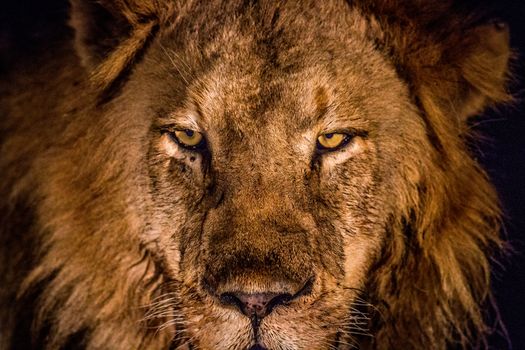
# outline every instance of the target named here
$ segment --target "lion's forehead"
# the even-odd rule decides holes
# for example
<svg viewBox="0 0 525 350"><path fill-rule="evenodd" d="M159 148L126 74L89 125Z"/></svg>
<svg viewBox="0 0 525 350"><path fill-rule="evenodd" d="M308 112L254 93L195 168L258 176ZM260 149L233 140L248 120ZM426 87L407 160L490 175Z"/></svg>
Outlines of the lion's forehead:
<svg viewBox="0 0 525 350"><path fill-rule="evenodd" d="M175 61L172 71L175 75L183 75L185 82L190 82L188 95L197 103L202 118L216 129L234 127L249 135L266 127L276 129L263 135L273 135L288 131L291 125L293 130L310 129L327 107L338 105L340 118L367 119L367 108L379 109L386 100L384 91L399 91L399 80L394 70L366 37L362 16L356 11L337 11L339 4L333 1L319 9L314 4L299 6L289 5L277 7L273 4L267 8L240 13L235 11L236 6L225 6L220 15L224 19L211 26L197 16L190 18L199 29L186 44L180 45L179 32L176 28L160 43L176 57L163 57ZM272 13L278 23L265 23ZM318 17L329 16L331 25ZM262 11L266 16L256 17ZM394 101L399 100L398 96L392 96Z"/></svg>

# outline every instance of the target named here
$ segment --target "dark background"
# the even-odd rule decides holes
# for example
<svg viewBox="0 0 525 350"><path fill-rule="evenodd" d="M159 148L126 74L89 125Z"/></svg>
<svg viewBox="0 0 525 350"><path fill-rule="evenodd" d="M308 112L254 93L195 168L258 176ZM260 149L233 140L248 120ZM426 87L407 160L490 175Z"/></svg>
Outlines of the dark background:
<svg viewBox="0 0 525 350"><path fill-rule="evenodd" d="M505 215L505 234L514 251L509 255L500 258L498 264L494 264L493 282L496 300L499 306L501 317L506 327L512 348L500 333L494 335L490 341L491 348L525 350L525 120L525 0L492 2L476 2L478 6L494 6L498 16L509 24L511 32L511 45L516 53L512 67L514 78L509 87L517 100L511 105L490 111L483 117L473 122L474 128L485 136L472 148L496 185L502 201ZM42 32L49 33L54 23L62 23L67 17L67 0L27 0L9 1L3 0L0 7L0 76L17 56L31 57L32 47L42 39ZM8 43L17 41L17 48L20 52L5 54Z"/></svg>
<svg viewBox="0 0 525 350"><path fill-rule="evenodd" d="M504 231L514 251L510 256L498 259L501 265L494 264L493 281L495 295L500 311L501 317L506 327L512 343L512 350L525 350L525 0L514 1L504 1L499 4L501 17L506 20L510 27L511 35L511 45L515 51L515 57L512 68L514 78L510 85L511 90L516 99L514 104L494 111L490 111L479 121L477 128L485 138L477 144L479 159L489 174L500 195L505 216L504 221L505 225ZM492 341L492 346L496 349L505 349L510 348L500 339Z"/></svg>

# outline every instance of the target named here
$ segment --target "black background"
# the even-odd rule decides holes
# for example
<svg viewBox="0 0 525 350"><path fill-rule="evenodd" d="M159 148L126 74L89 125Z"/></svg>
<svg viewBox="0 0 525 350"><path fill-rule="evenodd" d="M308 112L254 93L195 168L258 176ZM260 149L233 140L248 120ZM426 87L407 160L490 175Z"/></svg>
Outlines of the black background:
<svg viewBox="0 0 525 350"><path fill-rule="evenodd" d="M513 65L513 74L514 78L510 88L517 101L511 106L488 112L485 117L480 120L477 128L484 135L484 139L478 143L476 152L499 192L503 204L505 217L505 233L514 251L509 257L499 259L501 266L494 265L493 282L495 295L503 321L505 324L512 343L512 350L525 350L525 1L516 0L499 3L501 17L507 21L510 26L511 34L511 45L515 51L515 57ZM493 347L499 349L509 348L504 342L493 340Z"/></svg>
<svg viewBox="0 0 525 350"><path fill-rule="evenodd" d="M505 220L505 232L514 252L508 256L499 259L500 264L494 264L493 282L496 300L499 306L501 317L506 326L513 350L525 350L525 344L525 120L525 0L517 0L494 3L484 2L484 6L488 4L495 7L499 16L509 24L511 32L511 45L516 52L512 70L514 78L509 87L516 99L512 105L489 111L486 116L474 122L475 128L484 136L473 149L489 174L497 188L504 206ZM52 24L66 20L67 8L65 0L32 0L4 1L0 6L0 73L8 68L13 58L22 54L31 55L32 45L41 41L40 29L47 28L47 34ZM501 335L495 335L491 340L491 349L507 349L511 348ZM17 48L20 52L6 52L7 43L17 41Z"/></svg>

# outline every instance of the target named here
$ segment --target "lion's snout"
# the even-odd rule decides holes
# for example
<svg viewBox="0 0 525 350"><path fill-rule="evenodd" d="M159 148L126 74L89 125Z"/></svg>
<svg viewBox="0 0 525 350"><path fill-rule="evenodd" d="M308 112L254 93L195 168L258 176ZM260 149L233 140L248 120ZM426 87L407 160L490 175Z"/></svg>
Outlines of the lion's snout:
<svg viewBox="0 0 525 350"><path fill-rule="evenodd" d="M269 312L273 306L284 304L310 290L315 270L316 264L310 239L314 233L301 220L302 215L292 210L294 206L289 203L260 204L268 202L268 198L261 198L256 205L250 204L243 198L233 198L226 200L222 207L215 208L210 211L203 226L203 233L205 240L203 249L204 265L202 280L206 287L205 289L217 299L226 301L224 305L234 306L245 314L257 313L261 315ZM253 307L247 306L253 303Z"/></svg>
<svg viewBox="0 0 525 350"><path fill-rule="evenodd" d="M232 308L256 322L267 316L276 308L286 307L301 297L311 294L314 278L314 271L309 246L304 238L309 234L304 230L287 230L277 229L275 223L285 221L277 215L273 216L273 226L262 220L248 224L248 220L226 221L220 212L212 212L207 223L210 228L207 245L207 259L202 281L205 290L221 307Z"/></svg>

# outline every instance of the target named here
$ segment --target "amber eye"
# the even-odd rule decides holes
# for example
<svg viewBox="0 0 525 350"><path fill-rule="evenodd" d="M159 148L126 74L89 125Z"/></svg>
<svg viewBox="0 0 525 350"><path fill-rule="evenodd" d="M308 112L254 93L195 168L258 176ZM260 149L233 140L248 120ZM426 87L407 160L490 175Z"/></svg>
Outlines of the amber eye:
<svg viewBox="0 0 525 350"><path fill-rule="evenodd" d="M177 142L182 146L187 148L192 149L200 148L204 146L204 138L202 133L188 129L183 130L177 130L172 133Z"/></svg>
<svg viewBox="0 0 525 350"><path fill-rule="evenodd" d="M335 150L345 145L350 139L350 135L342 133L327 133L320 135L317 139L317 149L326 151Z"/></svg>

